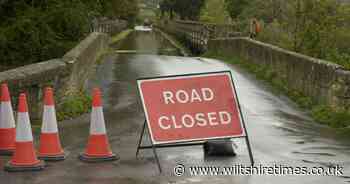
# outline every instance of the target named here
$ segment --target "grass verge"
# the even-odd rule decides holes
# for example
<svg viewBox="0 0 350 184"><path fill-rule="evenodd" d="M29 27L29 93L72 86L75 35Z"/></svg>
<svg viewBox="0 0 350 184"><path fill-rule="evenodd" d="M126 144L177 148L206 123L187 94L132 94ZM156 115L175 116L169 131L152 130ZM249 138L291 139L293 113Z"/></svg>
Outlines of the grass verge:
<svg viewBox="0 0 350 184"><path fill-rule="evenodd" d="M123 31L119 33L118 33L111 37L111 41L110 41L109 45L114 45L116 44L127 37L133 30L132 29L128 29ZM96 61L97 64L101 64L103 62L103 58L108 54L112 53L115 49L111 47L107 48L109 49L106 49L98 54Z"/></svg>
<svg viewBox="0 0 350 184"><path fill-rule="evenodd" d="M111 40L111 44L114 44L127 37L133 30L132 29L129 29L125 30L113 36L112 36Z"/></svg>
<svg viewBox="0 0 350 184"><path fill-rule="evenodd" d="M287 82L282 80L277 77L277 73L272 70L268 67L264 67L258 66L240 59L232 57L222 56L222 54L207 52L201 57L205 57L219 59L227 63L239 65L252 73L254 73L257 78L261 80L268 81L275 89L284 93L291 99L299 105L300 107L309 111L314 120L322 124L327 125L331 127L340 130L337 132L350 135L350 113L345 110L334 109L326 105L322 104L318 104L309 97L304 95L302 92L288 89L288 88L285 84Z"/></svg>

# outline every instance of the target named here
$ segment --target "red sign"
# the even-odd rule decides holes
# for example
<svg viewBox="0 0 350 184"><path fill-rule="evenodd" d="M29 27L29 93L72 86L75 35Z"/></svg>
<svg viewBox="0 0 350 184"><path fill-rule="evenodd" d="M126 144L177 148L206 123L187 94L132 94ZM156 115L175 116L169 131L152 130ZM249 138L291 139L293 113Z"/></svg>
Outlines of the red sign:
<svg viewBox="0 0 350 184"><path fill-rule="evenodd" d="M144 79L138 80L138 85L145 112L146 117L153 144L160 144L212 139L238 137L244 136L243 126L232 80L230 72L221 72L219 73L212 73L180 76L164 77L149 79Z"/></svg>

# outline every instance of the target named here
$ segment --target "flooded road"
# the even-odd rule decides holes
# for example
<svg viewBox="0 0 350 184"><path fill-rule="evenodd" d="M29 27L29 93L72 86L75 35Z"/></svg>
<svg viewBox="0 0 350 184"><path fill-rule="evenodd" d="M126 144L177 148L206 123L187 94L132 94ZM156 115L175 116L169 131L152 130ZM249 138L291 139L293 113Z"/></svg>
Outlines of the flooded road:
<svg viewBox="0 0 350 184"><path fill-rule="evenodd" d="M105 57L104 61L97 68L97 74L91 82L91 87L98 86L103 89L106 125L112 149L120 156L120 160L110 163L89 164L80 162L77 158L78 154L84 150L89 131L89 116L85 115L79 118L59 123L63 146L69 154L67 160L60 162L50 162L44 171L33 173L8 173L0 171L0 184L24 183L32 184L65 184L82 183L95 184L116 183L124 184L145 183L184 184L188 183L209 184L231 183L238 184L268 184L275 183L282 184L302 183L313 184L350 183L350 144L336 139L331 136L334 132L328 128L320 126L312 121L306 114L284 96L273 93L269 86L260 81L233 65L229 65L217 60L202 58L188 58L172 56L157 55L165 46L157 37L149 33L139 33L133 35L123 42L119 49L128 50L140 50L147 51L148 55L124 54L111 54ZM195 166L232 166L236 164L242 164L249 165L249 159L246 147L243 139L235 139L238 146L237 157L205 157L201 146L178 148L157 149L164 173L159 174L152 150L141 150L139 159L135 158L137 143L144 119L144 115L137 91L136 84L136 78L167 75L231 70L234 78L251 142L253 154L257 165L271 166L275 164L296 167L327 167L338 164L343 167L344 176L216 176L190 176L188 172L184 176L178 177L173 174L173 168L179 163L186 167ZM0 158L0 167L3 167L9 158ZM144 145L148 144L150 140L144 139Z"/></svg>

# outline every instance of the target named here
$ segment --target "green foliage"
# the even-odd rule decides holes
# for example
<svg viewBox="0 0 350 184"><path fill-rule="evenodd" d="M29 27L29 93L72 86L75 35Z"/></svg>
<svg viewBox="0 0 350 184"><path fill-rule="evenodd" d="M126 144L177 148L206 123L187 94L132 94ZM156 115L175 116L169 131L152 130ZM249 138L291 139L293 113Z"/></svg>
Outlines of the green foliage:
<svg viewBox="0 0 350 184"><path fill-rule="evenodd" d="M277 45L284 48L292 48L292 43L290 43L290 38L289 34L284 31L284 27L282 23L281 23L275 19L274 21L267 26L265 26L261 33L259 35L259 40L262 40L274 45Z"/></svg>
<svg viewBox="0 0 350 184"><path fill-rule="evenodd" d="M248 5L249 4L249 0L224 0L225 2L225 6L227 11L232 19L237 19L238 17Z"/></svg>
<svg viewBox="0 0 350 184"><path fill-rule="evenodd" d="M304 108L309 109L314 105L312 100L311 98L306 96L302 93L300 91L292 90L286 90L287 93L289 97L297 103L300 107Z"/></svg>
<svg viewBox="0 0 350 184"><path fill-rule="evenodd" d="M349 126L350 124L350 113L346 112L348 111L342 110L336 111L329 107L325 106L317 106L312 109L312 114L315 119L319 122L323 124L328 125L334 128L344 128Z"/></svg>
<svg viewBox="0 0 350 184"><path fill-rule="evenodd" d="M242 11L241 9L241 14L237 16L241 19L249 19L255 17L262 20L267 23L271 23L272 22L276 19L287 18L282 12L286 13L286 7L289 2L290 1L294 1L296 0L252 0L248 2L250 3L245 3L244 9Z"/></svg>
<svg viewBox="0 0 350 184"><path fill-rule="evenodd" d="M333 48L328 51L327 52L325 58L327 60L332 61L337 64L344 66L346 69L350 69L350 51L346 52L342 52L338 50L340 49L334 48Z"/></svg>
<svg viewBox="0 0 350 184"><path fill-rule="evenodd" d="M202 9L201 12L200 21L208 22L212 23L223 24L227 23L229 19L229 16L225 8L225 0L206 0L205 5Z"/></svg>
<svg viewBox="0 0 350 184"><path fill-rule="evenodd" d="M336 35L334 34L337 28L341 23L341 13L339 10L339 5L333 0L321 0L316 2L314 1L306 1L296 6L295 14L296 18L294 23L298 25L293 26L295 30L293 34L295 34L294 46L294 50L302 52L314 57L325 58L327 52L331 49L337 47L333 41Z"/></svg>
<svg viewBox="0 0 350 184"><path fill-rule="evenodd" d="M162 0L160 4L160 8L163 15L167 12L168 13L169 13L171 19L173 18L175 13L183 20L199 20L201 9L204 6L205 0Z"/></svg>
<svg viewBox="0 0 350 184"><path fill-rule="evenodd" d="M174 13L174 8L175 0L162 0L160 4L161 17L164 17L166 13L169 13L170 19L173 19Z"/></svg>
<svg viewBox="0 0 350 184"><path fill-rule="evenodd" d="M346 3L340 3L336 0L310 0L306 1L300 0L253 0L246 5L238 16L240 21L247 22L246 27L242 30L246 33L249 29L249 23L251 18L255 17L260 20L263 26L263 31L258 35L257 39L269 43L310 56L331 61L344 66L350 70L350 35L348 22L350 21L350 4Z"/></svg>
<svg viewBox="0 0 350 184"><path fill-rule="evenodd" d="M85 1L77 0L35 0L30 1L26 0L8 0L0 3L0 65L4 65L14 67L42 61L54 58L61 57L89 32L90 25L93 19L106 16L114 18L116 17L124 18L131 21L136 16L137 6L137 0L124 0L128 6L119 7L111 6L111 2L116 3L122 0L83 0Z"/></svg>
<svg viewBox="0 0 350 184"><path fill-rule="evenodd" d="M57 113L57 117L58 121L61 121L67 119L73 118L88 112L90 111L92 101L91 97L82 92L81 93L74 95L70 96L66 99L65 99L63 103L60 107Z"/></svg>
<svg viewBox="0 0 350 184"><path fill-rule="evenodd" d="M116 18L121 19L127 20L130 24L134 24L136 21L137 16L139 12L138 1L139 0L111 0L110 3L110 5L112 9L112 16Z"/></svg>

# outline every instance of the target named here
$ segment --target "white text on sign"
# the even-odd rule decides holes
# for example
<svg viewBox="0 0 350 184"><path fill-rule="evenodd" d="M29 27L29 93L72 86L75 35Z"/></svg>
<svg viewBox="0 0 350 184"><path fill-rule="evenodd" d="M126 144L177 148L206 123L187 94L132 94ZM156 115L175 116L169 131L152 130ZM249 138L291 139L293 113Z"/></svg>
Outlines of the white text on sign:
<svg viewBox="0 0 350 184"><path fill-rule="evenodd" d="M194 114L184 114L180 117L176 117L175 115L160 116L158 120L159 127L164 130L175 129L187 128L200 127L211 126L226 125L230 124L231 120L231 116L229 112L225 111L221 111L219 112L198 113ZM178 90L174 92L170 91L163 91L163 101L166 105L177 104L175 103L185 104L197 102L202 103L213 101L215 97L213 90L209 88L202 88L199 90L193 89L188 91L184 90Z"/></svg>

